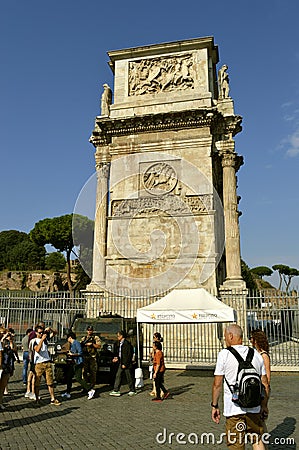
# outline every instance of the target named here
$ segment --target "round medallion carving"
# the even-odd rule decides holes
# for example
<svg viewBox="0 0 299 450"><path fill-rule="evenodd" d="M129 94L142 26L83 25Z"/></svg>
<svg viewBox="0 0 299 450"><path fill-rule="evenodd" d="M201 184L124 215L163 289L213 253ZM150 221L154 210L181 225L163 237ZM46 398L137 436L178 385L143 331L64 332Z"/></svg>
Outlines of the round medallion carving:
<svg viewBox="0 0 299 450"><path fill-rule="evenodd" d="M143 181L144 187L146 191L153 195L163 195L172 191L176 187L177 183L177 176L176 172L173 167L166 163L162 162L158 162L153 164L147 168L143 175Z"/></svg>

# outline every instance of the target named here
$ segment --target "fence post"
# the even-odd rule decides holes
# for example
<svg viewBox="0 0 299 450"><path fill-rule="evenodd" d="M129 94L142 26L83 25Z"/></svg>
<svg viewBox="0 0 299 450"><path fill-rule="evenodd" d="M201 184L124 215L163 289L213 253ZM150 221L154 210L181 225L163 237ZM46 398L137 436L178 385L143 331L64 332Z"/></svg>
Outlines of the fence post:
<svg viewBox="0 0 299 450"><path fill-rule="evenodd" d="M222 301L229 306L235 309L237 313L237 322L241 327L243 331L243 337L245 343L248 339L247 332L247 300L248 290L244 288L236 289L227 288L223 286L219 290L220 296Z"/></svg>

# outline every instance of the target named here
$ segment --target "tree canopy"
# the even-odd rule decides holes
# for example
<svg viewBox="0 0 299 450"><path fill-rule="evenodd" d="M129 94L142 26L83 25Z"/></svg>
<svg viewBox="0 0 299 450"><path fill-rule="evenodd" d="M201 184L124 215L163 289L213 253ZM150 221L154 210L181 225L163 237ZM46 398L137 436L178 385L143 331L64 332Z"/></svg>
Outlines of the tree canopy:
<svg viewBox="0 0 299 450"><path fill-rule="evenodd" d="M260 278L262 279L263 276L271 276L273 272L269 267L263 266L260 266L250 269L251 273L255 274L256 275Z"/></svg>
<svg viewBox="0 0 299 450"><path fill-rule="evenodd" d="M56 271L56 272L64 270L66 265L66 260L63 254L59 252L51 252L53 253L49 253L46 255L45 264L46 269Z"/></svg>
<svg viewBox="0 0 299 450"><path fill-rule="evenodd" d="M67 280L69 291L73 290L70 272L71 274L71 254L75 245L79 247L86 248L91 245L91 239L93 242L93 221L84 216L69 214L63 216L44 219L36 223L34 227L30 232L30 237L32 241L39 245L43 245L50 244L60 252L64 252L66 255L67 269Z"/></svg>
<svg viewBox="0 0 299 450"><path fill-rule="evenodd" d="M40 270L44 268L46 251L43 245L32 242L28 234L27 233L14 230L9 230L0 232L0 270L6 269L9 270Z"/></svg>
<svg viewBox="0 0 299 450"><path fill-rule="evenodd" d="M34 227L30 232L30 237L32 241L39 245L43 245L50 244L58 250L58 251L66 253L67 269L67 281L69 290L72 291L72 285L70 273L71 271L70 262L70 258L73 247L72 224L72 214L62 216L44 219L36 223Z"/></svg>
<svg viewBox="0 0 299 450"><path fill-rule="evenodd" d="M276 264L278 265L273 265L272 268L274 271L278 271L280 281L279 284L279 288L277 289L281 289L283 281L285 283L286 293L288 293L292 279L293 277L298 276L299 276L299 272L296 268L292 268L286 265L282 264Z"/></svg>

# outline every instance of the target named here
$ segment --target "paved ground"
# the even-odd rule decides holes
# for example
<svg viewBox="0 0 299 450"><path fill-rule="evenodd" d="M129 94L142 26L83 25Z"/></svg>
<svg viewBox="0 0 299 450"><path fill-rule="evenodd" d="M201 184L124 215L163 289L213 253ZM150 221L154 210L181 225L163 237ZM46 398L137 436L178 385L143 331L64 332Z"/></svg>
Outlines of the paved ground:
<svg viewBox="0 0 299 450"><path fill-rule="evenodd" d="M71 399L63 401L60 407L49 405L49 398L45 385L41 388L42 404L38 408L31 400L24 398L24 387L21 382L21 365L18 364L16 372L9 385L10 394L5 397L5 411L0 413L0 449L25 450L44 449L51 450L117 449L199 448L210 450L227 448L223 443L216 443L224 429L224 419L218 426L210 420L211 387L213 378L212 371L186 371L168 370L165 379L165 383L172 393L172 397L160 404L151 402L149 394L151 387L151 381L145 378L145 387L137 396L129 398L127 386L122 387L123 396L117 398L111 397L107 386L98 385L95 399L89 400L81 395L78 385L74 385L74 393ZM276 374L272 378L272 394L270 402L270 415L268 421L268 430L271 434L269 450L292 450L299 449L299 389L299 374ZM204 433L214 433L215 444L211 443L214 436L210 435L209 444ZM64 390L64 386L58 385L56 389L57 397Z"/></svg>

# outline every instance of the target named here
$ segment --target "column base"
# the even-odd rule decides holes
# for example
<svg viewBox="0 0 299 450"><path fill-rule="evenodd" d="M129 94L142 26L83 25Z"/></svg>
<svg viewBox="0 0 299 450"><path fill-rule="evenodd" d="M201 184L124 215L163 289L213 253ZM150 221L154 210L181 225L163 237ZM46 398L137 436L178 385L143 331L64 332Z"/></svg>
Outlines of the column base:
<svg viewBox="0 0 299 450"><path fill-rule="evenodd" d="M89 292L100 292L104 290L105 288L105 281L100 281L96 282L92 280L90 284L86 286L86 291Z"/></svg>
<svg viewBox="0 0 299 450"><path fill-rule="evenodd" d="M223 283L222 287L221 285L220 288L221 289L246 289L246 285L245 281L241 278L230 278L232 279L227 278Z"/></svg>

